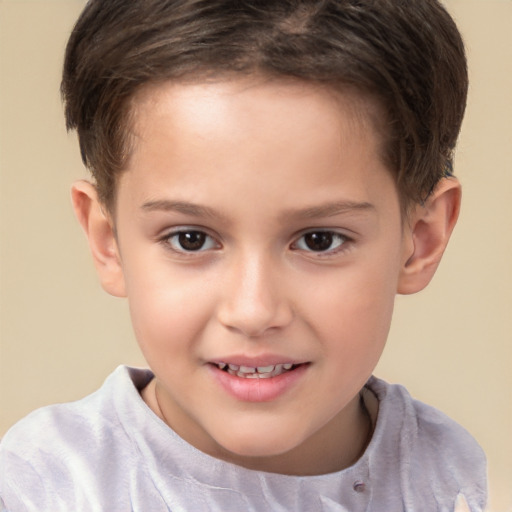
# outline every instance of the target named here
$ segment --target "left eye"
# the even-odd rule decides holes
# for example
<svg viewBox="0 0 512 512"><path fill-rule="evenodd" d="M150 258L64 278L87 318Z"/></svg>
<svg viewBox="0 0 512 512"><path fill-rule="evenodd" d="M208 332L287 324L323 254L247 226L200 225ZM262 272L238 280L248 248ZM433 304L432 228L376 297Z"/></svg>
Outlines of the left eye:
<svg viewBox="0 0 512 512"><path fill-rule="evenodd" d="M312 252L330 252L334 251L344 244L347 240L347 238L338 233L330 231L314 231L303 234L294 244L294 248L301 250Z"/></svg>
<svg viewBox="0 0 512 512"><path fill-rule="evenodd" d="M216 248L218 246L212 237L201 231L195 230L189 230L187 231L182 231L170 234L165 240L170 245L173 250L180 252L198 252Z"/></svg>

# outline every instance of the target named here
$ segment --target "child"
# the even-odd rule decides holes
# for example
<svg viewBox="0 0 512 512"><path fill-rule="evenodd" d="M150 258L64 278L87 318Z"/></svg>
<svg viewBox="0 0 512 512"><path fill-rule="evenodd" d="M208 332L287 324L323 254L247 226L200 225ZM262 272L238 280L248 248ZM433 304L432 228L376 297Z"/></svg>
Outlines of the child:
<svg viewBox="0 0 512 512"><path fill-rule="evenodd" d="M0 445L0 495L5 510L64 511L318 511L450 511L463 502L473 511L483 510L486 500L485 459L478 445L463 428L428 406L413 400L404 389L371 376L386 341L396 293L413 294L429 284L459 214L460 184L451 174L452 154L464 112L468 81L463 46L454 22L436 0L108 0L90 0L68 43L62 86L68 128L77 129L83 158L95 181L75 183L72 194L76 214L87 235L98 274L107 293L128 298L134 330L150 370L119 367L99 391L81 401L40 409L11 429Z"/></svg>

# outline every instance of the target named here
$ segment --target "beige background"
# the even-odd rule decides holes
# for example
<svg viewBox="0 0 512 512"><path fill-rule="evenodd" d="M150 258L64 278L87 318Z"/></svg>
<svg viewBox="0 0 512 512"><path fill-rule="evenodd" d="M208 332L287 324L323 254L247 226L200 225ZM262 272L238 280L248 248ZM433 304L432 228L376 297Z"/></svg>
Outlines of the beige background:
<svg viewBox="0 0 512 512"><path fill-rule="evenodd" d="M65 134L58 90L63 48L71 27L83 4L83 0L0 0L0 291L0 436L18 419L42 404L77 399L97 388L109 372L120 363L143 365L132 334L124 301L107 296L100 290L89 258L86 243L72 215L68 190L73 179L84 176L74 135ZM458 22L468 47L472 83L467 115L457 155L456 170L465 188L462 215L447 254L431 287L417 296L399 298L389 344L376 373L390 381L404 383L414 395L448 413L470 430L488 453L493 511L512 511L512 95L512 0L445 0Z"/></svg>

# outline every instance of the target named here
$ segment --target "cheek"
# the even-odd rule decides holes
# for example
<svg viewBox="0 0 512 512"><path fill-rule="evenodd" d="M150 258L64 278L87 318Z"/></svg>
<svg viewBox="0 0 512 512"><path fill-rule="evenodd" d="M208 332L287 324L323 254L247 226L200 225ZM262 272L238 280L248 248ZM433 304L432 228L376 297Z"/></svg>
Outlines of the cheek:
<svg viewBox="0 0 512 512"><path fill-rule="evenodd" d="M205 289L197 286L194 279L174 274L170 274L168 268L160 268L153 266L151 270L147 269L143 272L137 273L137 278L132 280L128 279L130 314L136 337L145 355L149 352L157 350L161 353L175 353L185 346L193 345L209 316L211 298Z"/></svg>
<svg viewBox="0 0 512 512"><path fill-rule="evenodd" d="M309 310L308 321L315 331L318 339L323 340L325 352L337 360L345 372L366 373L371 372L378 361L386 341L390 326L394 304L396 285L396 272L392 266L386 266L388 272L383 272L379 264L363 265L344 270L324 282L324 286L311 287L311 291L308 295Z"/></svg>
<svg viewBox="0 0 512 512"><path fill-rule="evenodd" d="M373 270L370 266L361 266L361 268L351 268L326 277L323 283L319 282L308 291L307 298L310 305L311 318L317 318L322 319L321 324L328 330L337 331L341 334L349 331L357 333L375 332L376 326L388 324L392 313L396 288L396 278L391 277L396 274L391 271L386 274L377 269Z"/></svg>

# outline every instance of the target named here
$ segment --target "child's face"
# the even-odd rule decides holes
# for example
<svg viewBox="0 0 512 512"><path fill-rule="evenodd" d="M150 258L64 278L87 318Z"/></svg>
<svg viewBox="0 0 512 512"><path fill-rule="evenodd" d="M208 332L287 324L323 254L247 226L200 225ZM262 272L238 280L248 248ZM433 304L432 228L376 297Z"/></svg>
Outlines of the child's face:
<svg viewBox="0 0 512 512"><path fill-rule="evenodd" d="M394 179L379 158L379 140L370 122L357 112L355 99L303 84L240 80L210 84L163 84L147 90L136 101L133 157L119 182L115 217L125 289L138 342L156 377L156 396L165 419L184 439L212 455L252 467L271 468L264 460L277 460L285 453L308 453L309 460L344 460L337 447L348 450L364 425L358 403L358 393L374 369L385 344L401 270L410 252L410 232L402 222ZM230 375L222 365L259 367L263 377ZM285 473L307 472L307 462L299 456Z"/></svg>

